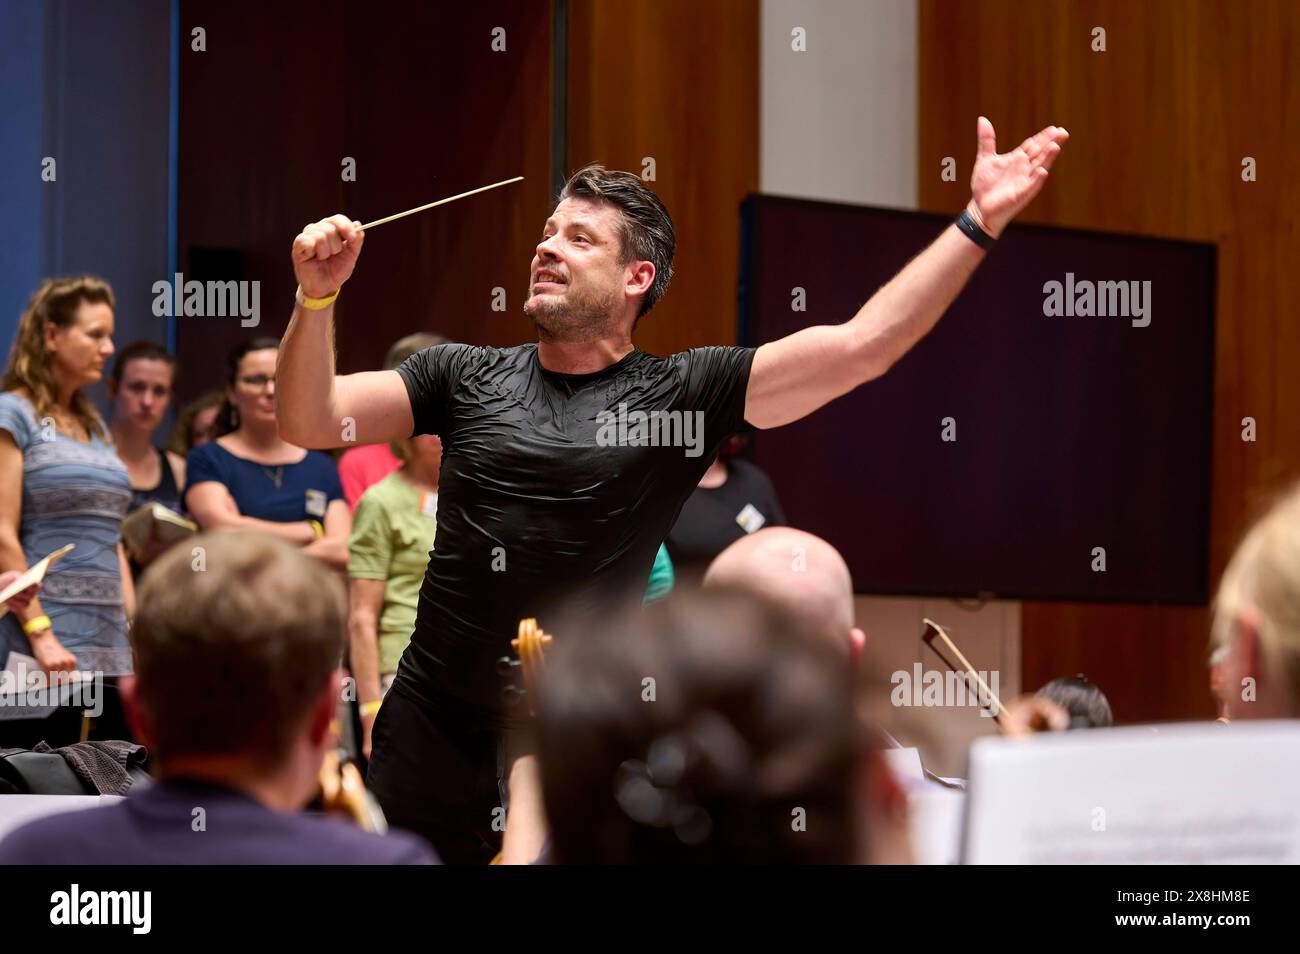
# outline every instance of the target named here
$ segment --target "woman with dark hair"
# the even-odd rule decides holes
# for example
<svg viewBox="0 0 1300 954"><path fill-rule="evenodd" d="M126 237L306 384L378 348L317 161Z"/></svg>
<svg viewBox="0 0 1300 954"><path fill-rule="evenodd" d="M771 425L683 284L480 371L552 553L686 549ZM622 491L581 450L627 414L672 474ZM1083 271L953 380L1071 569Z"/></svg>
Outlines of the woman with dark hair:
<svg viewBox="0 0 1300 954"><path fill-rule="evenodd" d="M181 512L180 490L185 480L185 460L178 455L158 449L153 444L154 433L165 418L173 395L177 362L162 346L150 341L137 341L128 345L119 353L108 381L108 392L113 402L110 427L117 452L127 468L132 488L131 513L154 501L177 513Z"/></svg>
<svg viewBox="0 0 1300 954"><path fill-rule="evenodd" d="M1082 674L1078 674L1074 677L1062 677L1051 680L1038 690L1035 696L1054 702L1068 714L1070 729L1111 727L1115 722L1108 699L1100 689Z"/></svg>
<svg viewBox="0 0 1300 954"><path fill-rule="evenodd" d="M115 298L108 283L91 276L46 280L33 296L21 318L9 358L0 399L0 572L22 570L68 542L77 545L46 574L39 597L0 621L0 656L12 651L33 655L46 672L79 669L113 677L132 672L132 656L127 637L127 620L133 612L134 596L119 535L132 493L127 470L113 449L110 436L84 389L102 378L104 365L112 354Z"/></svg>
<svg viewBox="0 0 1300 954"><path fill-rule="evenodd" d="M225 400L217 420L217 438L191 452L187 460L187 482L184 498L190 513L205 531L221 527L259 530L293 542L334 569L342 570L347 562L351 516L343 496L335 464L329 455L290 444L279 437L275 411L274 387L278 341L270 338L255 338L233 349L228 360Z"/></svg>
<svg viewBox="0 0 1300 954"><path fill-rule="evenodd" d="M805 631L800 621L751 594L718 590L677 596L618 619L554 624L555 651L549 655L539 695L537 750L549 837L545 860L560 863L849 863L881 859L871 840L876 765L871 736L860 715L855 672L829 642Z"/></svg>

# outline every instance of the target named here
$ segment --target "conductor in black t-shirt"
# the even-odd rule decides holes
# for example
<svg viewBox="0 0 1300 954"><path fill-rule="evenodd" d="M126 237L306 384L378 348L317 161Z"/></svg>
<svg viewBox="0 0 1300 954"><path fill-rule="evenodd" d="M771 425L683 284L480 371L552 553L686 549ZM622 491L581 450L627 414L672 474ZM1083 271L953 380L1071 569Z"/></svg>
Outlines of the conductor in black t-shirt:
<svg viewBox="0 0 1300 954"><path fill-rule="evenodd" d="M495 669L522 617L539 616L561 599L569 610L602 612L642 593L657 550L722 443L745 424L764 429L792 422L883 373L936 323L1010 219L1038 193L1067 133L1050 126L1006 154L996 154L992 125L981 119L970 203L957 220L844 324L812 327L758 348L706 347L658 358L632 345L633 328L664 294L671 276L676 237L667 209L636 175L587 166L570 177L542 231L531 266L524 311L537 329L537 342L506 349L445 343L416 354L397 370L334 375L333 301L355 267L365 237L358 224L339 214L307 227L293 242L292 261L301 288L277 361L277 412L282 437L309 449L340 446L344 432L358 443L386 442L429 432L442 437L443 455L435 544L420 595L415 632L375 723L369 784L394 825L423 833L447 862L488 861L500 840L495 828L510 766L497 741L513 718L502 706L502 682Z"/></svg>

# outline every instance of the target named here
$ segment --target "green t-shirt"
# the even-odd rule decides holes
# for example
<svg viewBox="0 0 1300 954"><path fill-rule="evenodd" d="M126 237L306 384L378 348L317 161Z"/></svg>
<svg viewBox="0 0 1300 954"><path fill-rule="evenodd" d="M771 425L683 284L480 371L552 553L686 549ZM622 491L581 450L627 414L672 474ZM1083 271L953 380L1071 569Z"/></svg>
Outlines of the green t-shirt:
<svg viewBox="0 0 1300 954"><path fill-rule="evenodd" d="M437 494L419 490L398 473L393 473L367 490L357 503L349 545L348 573L352 578L384 581L386 585L379 621L380 673L394 673L412 634L417 611L419 594L435 539Z"/></svg>

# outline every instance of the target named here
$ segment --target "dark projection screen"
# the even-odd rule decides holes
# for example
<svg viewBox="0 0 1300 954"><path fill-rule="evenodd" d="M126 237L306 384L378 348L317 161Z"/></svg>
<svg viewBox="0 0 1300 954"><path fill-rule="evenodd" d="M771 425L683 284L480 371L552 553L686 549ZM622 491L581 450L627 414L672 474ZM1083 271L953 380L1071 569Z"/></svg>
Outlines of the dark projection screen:
<svg viewBox="0 0 1300 954"><path fill-rule="evenodd" d="M776 484L790 523L830 540L846 557L859 593L1204 604L1207 594L1216 248L1210 245L1035 226L1011 226L935 329L887 373L801 421L754 435L753 458ZM741 342L760 345L811 325L842 323L949 223L945 216L753 195L744 204L740 300ZM1128 314L1101 318L1100 309Z"/></svg>

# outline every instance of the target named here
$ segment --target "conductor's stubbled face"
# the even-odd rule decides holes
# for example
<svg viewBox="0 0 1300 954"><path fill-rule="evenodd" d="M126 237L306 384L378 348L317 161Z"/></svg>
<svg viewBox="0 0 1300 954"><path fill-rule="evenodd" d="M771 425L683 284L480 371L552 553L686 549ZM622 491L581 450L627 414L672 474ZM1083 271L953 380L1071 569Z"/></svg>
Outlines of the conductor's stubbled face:
<svg viewBox="0 0 1300 954"><path fill-rule="evenodd" d="M626 301L627 263L622 263L622 242L619 230L622 212L610 204L582 199L564 199L546 222L530 268L529 285L523 312L535 324L542 339L572 341L589 340L606 332L619 316Z"/></svg>

